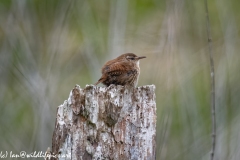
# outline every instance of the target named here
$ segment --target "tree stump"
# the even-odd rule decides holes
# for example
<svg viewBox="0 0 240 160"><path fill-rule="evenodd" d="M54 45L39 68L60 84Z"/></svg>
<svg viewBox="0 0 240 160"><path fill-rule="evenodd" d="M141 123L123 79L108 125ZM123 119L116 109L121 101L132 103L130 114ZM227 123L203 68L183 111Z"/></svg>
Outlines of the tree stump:
<svg viewBox="0 0 240 160"><path fill-rule="evenodd" d="M155 142L156 132L156 114L155 91L155 85L149 85L136 88L130 88L123 86L110 85L109 87L99 87L91 85L87 85L85 89L81 89L77 84L70 94L68 100L58 107L54 133L53 132L52 145L52 155L57 156L50 159L59 159L88 160L94 159L95 160L126 160L137 160L141 159L146 160L151 160L155 159L156 141Z"/></svg>

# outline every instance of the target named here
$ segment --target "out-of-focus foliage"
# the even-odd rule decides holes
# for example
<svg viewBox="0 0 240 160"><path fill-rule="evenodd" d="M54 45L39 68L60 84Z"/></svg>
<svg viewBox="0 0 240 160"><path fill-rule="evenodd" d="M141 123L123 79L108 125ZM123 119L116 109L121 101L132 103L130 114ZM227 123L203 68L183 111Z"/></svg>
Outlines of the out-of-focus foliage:
<svg viewBox="0 0 240 160"><path fill-rule="evenodd" d="M77 84L84 88L86 84L93 84L100 76L100 68L106 61L126 52L131 52L148 57L141 62L141 72L139 85L156 84L157 114L157 159L184 160L208 159L211 147L210 71L207 44L205 10L203 1L182 0L140 0L136 1L120 0L103 1L85 0L0 0L0 127L0 151L11 151L18 153L23 150L29 153L35 151L45 151L51 144L51 139L54 127L57 106L61 104L68 96L70 90ZM216 91L217 140L216 149L216 160L238 160L240 156L240 127L239 123L240 91L240 41L239 37L240 19L239 0L233 0L227 1L220 0L216 1L209 1L209 10L213 40L213 50L215 63Z"/></svg>

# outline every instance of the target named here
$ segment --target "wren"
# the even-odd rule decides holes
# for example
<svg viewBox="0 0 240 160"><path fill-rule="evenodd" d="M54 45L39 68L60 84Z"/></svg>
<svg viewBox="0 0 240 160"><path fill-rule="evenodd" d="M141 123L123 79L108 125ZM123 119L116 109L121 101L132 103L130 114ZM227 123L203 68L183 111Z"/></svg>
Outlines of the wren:
<svg viewBox="0 0 240 160"><path fill-rule="evenodd" d="M138 80L140 73L139 60L147 57L143 56L139 57L132 53L126 53L114 59L107 62L106 63L102 68L102 75L101 77L95 85L97 85L100 83L104 84L104 85L108 86L112 84L125 86L126 85L130 86L135 87L137 86Z"/></svg>

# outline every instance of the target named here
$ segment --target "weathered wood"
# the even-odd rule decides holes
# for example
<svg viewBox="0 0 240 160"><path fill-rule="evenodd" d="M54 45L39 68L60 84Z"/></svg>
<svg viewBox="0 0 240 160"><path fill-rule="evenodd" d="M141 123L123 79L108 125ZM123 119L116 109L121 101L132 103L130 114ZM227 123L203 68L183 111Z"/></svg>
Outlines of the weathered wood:
<svg viewBox="0 0 240 160"><path fill-rule="evenodd" d="M70 92L69 99L57 108L57 116L52 141L52 154L58 155L58 159L72 159L76 160L80 159L85 160L96 159L111 159L118 160L131 159L135 160L144 159L150 160L155 159L155 155L156 143L155 139L156 135L156 114L155 91L155 86L153 85L144 86L133 89L122 86L118 86L112 85L106 88L89 85L87 85L85 89L81 89L77 84L74 89Z"/></svg>

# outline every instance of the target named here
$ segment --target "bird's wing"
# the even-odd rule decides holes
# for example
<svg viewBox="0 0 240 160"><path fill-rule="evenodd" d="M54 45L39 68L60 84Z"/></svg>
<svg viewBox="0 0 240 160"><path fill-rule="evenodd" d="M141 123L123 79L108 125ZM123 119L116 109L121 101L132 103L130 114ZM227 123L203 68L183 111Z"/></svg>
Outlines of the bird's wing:
<svg viewBox="0 0 240 160"><path fill-rule="evenodd" d="M118 76L129 70L128 68L129 68L127 64L126 66L126 62L116 62L114 63L113 63L109 65L104 66L104 68L102 68L102 73L104 74L106 73L113 76Z"/></svg>
<svg viewBox="0 0 240 160"><path fill-rule="evenodd" d="M102 76L95 85L100 84L98 83L102 83L107 80L109 76L112 77L118 77L122 75L123 75L124 71L125 73L127 68L125 64L125 63L120 62L116 62L108 65L105 65L102 69ZM110 82L111 80L109 79L107 83L112 83Z"/></svg>

